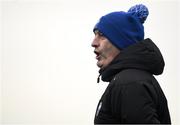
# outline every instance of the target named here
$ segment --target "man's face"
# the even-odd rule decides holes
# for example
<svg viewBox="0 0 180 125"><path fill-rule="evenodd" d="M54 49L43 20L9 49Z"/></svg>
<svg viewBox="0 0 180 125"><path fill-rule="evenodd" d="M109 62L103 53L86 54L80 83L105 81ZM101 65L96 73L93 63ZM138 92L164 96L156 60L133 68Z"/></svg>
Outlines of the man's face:
<svg viewBox="0 0 180 125"><path fill-rule="evenodd" d="M96 59L98 60L97 65L98 67L102 69L103 68L104 68L118 55L120 51L112 44L111 43L104 35L97 30L95 32L95 36L93 41L91 45L91 46L95 48L94 52L96 55Z"/></svg>

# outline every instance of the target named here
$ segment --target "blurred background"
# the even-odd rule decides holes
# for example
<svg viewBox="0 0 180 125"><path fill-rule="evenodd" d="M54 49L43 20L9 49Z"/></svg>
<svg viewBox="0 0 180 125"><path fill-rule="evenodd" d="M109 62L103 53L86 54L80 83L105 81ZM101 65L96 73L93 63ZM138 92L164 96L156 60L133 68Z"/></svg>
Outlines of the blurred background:
<svg viewBox="0 0 180 125"><path fill-rule="evenodd" d="M92 30L99 18L103 15L113 11L126 11L133 5L142 3L148 7L150 13L144 25L145 29L145 38L151 38L157 45L160 49L164 57L166 64L163 75L156 76L167 98L172 121L174 125L180 124L180 74L180 66L179 68L180 59L179 55L180 51L179 35L180 23L179 2L176 0L144 0L140 2L137 0L113 0L109 1L101 0L39 0L0 0L0 7L0 72L0 122L2 125L13 124L26 124L30 125L49 124L67 124L92 125L97 104L108 83L104 83L101 81L98 85L96 82L98 75L98 71L94 54L91 45L94 35Z"/></svg>

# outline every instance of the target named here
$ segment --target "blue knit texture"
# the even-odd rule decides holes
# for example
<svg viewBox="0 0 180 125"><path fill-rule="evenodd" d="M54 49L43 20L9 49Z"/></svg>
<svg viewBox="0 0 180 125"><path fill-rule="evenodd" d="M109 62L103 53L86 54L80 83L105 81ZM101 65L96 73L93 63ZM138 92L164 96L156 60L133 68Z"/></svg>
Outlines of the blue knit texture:
<svg viewBox="0 0 180 125"><path fill-rule="evenodd" d="M130 13L135 16L139 18L140 22L143 24L144 23L146 19L149 14L148 8L144 5L143 4L140 4L133 6L127 11Z"/></svg>
<svg viewBox="0 0 180 125"><path fill-rule="evenodd" d="M95 26L93 30L93 31L98 30L115 46L119 49L121 50L127 47L143 40L144 38L144 28L143 24L147 17L149 13L147 7L141 4L137 5L136 5L130 8L128 12L121 11L117 11L109 13L101 17L97 24Z"/></svg>

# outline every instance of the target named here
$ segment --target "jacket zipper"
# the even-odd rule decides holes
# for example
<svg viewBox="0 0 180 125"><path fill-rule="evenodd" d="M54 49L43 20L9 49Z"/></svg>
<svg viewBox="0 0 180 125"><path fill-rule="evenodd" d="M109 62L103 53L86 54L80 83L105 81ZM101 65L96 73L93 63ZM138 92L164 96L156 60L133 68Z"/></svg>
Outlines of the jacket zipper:
<svg viewBox="0 0 180 125"><path fill-rule="evenodd" d="M100 73L97 79L97 83L101 82L100 81L100 78L101 74Z"/></svg>

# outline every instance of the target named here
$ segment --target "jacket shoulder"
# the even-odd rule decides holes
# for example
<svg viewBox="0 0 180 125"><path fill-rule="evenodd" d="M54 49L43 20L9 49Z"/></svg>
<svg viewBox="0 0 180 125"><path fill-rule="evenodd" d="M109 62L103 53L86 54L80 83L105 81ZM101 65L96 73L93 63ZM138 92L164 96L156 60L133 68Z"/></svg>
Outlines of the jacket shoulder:
<svg viewBox="0 0 180 125"><path fill-rule="evenodd" d="M140 81L150 81L155 78L153 76L152 74L148 72L143 70L133 69L126 69L124 70L123 70L117 74L115 76L113 80L114 81L116 81L116 84L126 84L135 82Z"/></svg>

